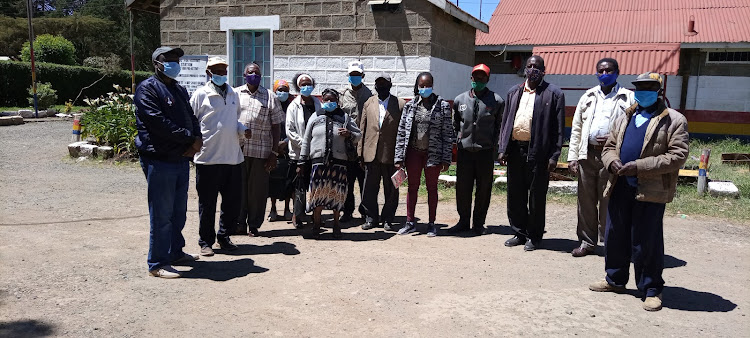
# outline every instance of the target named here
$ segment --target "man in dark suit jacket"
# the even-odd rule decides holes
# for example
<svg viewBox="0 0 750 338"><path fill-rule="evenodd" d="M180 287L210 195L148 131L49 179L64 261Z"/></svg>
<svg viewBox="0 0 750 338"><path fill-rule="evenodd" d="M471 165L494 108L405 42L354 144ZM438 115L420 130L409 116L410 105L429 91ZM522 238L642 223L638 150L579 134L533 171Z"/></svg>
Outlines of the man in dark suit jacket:
<svg viewBox="0 0 750 338"><path fill-rule="evenodd" d="M565 100L562 90L555 85L543 81L545 67L544 61L540 56L534 55L527 60L525 72L527 79L524 83L511 88L508 93L502 123L502 129L498 148L500 162L508 162L507 210L509 222L516 235L504 243L508 247L524 244L524 251L532 251L539 247L544 233L546 198L549 182L549 172L555 169L561 150L563 139Z"/></svg>
<svg viewBox="0 0 750 338"><path fill-rule="evenodd" d="M375 85L378 95L373 96L365 102L360 118L359 125L362 135L362 139L359 143L358 150L361 162L365 168L365 183L362 198L362 204L366 212L366 222L362 225L362 229L370 229L378 225L382 216L384 229L389 231L396 230L392 224L398 203L398 189L394 187L390 179L396 170L394 166L395 149L398 127L405 101L390 94L391 82L390 76L382 73L375 81ZM381 180L383 183L385 202L381 213L378 212L378 197Z"/></svg>

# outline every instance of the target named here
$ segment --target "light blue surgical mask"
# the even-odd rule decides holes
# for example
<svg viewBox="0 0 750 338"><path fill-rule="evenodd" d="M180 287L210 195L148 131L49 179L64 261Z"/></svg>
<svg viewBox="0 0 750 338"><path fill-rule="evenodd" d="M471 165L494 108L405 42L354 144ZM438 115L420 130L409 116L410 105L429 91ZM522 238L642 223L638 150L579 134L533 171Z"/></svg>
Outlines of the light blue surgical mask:
<svg viewBox="0 0 750 338"><path fill-rule="evenodd" d="M433 88L431 87L426 87L422 88L418 88L418 92L421 97L425 98L429 97L432 93L433 92Z"/></svg>
<svg viewBox="0 0 750 338"><path fill-rule="evenodd" d="M313 91L314 87L312 85L308 85L306 86L302 86L300 89L300 94L304 96L310 96Z"/></svg>
<svg viewBox="0 0 750 338"><path fill-rule="evenodd" d="M635 99L641 107L649 107L656 103L658 96L658 91L639 90L634 91L634 97Z"/></svg>
<svg viewBox="0 0 750 338"><path fill-rule="evenodd" d="M219 75L211 73L211 80L214 84L218 86L222 86L227 82L228 78L226 75Z"/></svg>
<svg viewBox="0 0 750 338"><path fill-rule="evenodd" d="M326 112L330 112L334 111L338 107L337 102L325 102L327 103L323 103L321 106Z"/></svg>
<svg viewBox="0 0 750 338"><path fill-rule="evenodd" d="M155 61L163 65L163 69L162 73L166 76L172 79L174 79L179 75L181 68L179 62L163 62Z"/></svg>
<svg viewBox="0 0 750 338"><path fill-rule="evenodd" d="M349 82L354 86L359 86L362 82L362 76L358 75L357 76L351 75L349 77Z"/></svg>
<svg viewBox="0 0 750 338"><path fill-rule="evenodd" d="M285 102L288 98L290 93L282 91L277 91L276 94L278 98L281 102Z"/></svg>

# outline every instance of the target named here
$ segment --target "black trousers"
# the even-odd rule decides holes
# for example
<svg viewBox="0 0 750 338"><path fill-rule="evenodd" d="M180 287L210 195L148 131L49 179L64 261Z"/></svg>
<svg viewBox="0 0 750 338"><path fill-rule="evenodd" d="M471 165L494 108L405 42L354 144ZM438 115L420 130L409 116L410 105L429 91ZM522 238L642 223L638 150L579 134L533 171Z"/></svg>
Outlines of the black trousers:
<svg viewBox="0 0 750 338"><path fill-rule="evenodd" d="M385 164L372 162L366 164L364 183L364 187L362 195L362 205L366 214L366 221L371 223L378 224L381 220L385 222L393 222L398 204L399 194L399 190L395 188L391 180L391 176L397 171L393 164ZM384 204L381 212L379 212L378 203L378 198L381 181L383 185L384 197Z"/></svg>
<svg viewBox="0 0 750 338"><path fill-rule="evenodd" d="M241 206L241 164L231 165L226 164L206 165L196 164L196 188L198 196L199 212L199 246L212 246L216 240L222 241L234 232ZM215 217L218 194L221 194L221 209L218 232L215 233Z"/></svg>
<svg viewBox="0 0 750 338"><path fill-rule="evenodd" d="M507 151L508 170L507 175L508 179L507 188L507 211L510 224L518 236L529 238L533 241L542 240L545 224L546 195L548 190L549 178L546 159L528 163L528 153L529 147L527 142L510 141Z"/></svg>
<svg viewBox="0 0 750 338"><path fill-rule="evenodd" d="M358 161L347 161L347 175L348 191L346 201L345 201L343 213L351 215L354 212L355 208L354 187L355 181L359 183L360 197L360 203L358 209L361 215L365 216L366 213L361 203L362 199L362 195L361 194L364 189L363 183L365 174Z"/></svg>
<svg viewBox="0 0 750 338"><path fill-rule="evenodd" d="M626 286L629 276L629 265L633 263L637 288L649 297L656 296L662 292L664 285L662 275L664 264L663 218L665 210L665 204L659 203L643 202L635 200L636 188L629 185L624 177L620 177L613 188L608 206L607 223L605 233L605 268L608 282L613 285Z"/></svg>
<svg viewBox="0 0 750 338"><path fill-rule="evenodd" d="M472 192L476 183L473 215L474 219L473 226L483 226L485 221L490 202L493 183L494 153L493 149L482 150L475 152L459 149L457 154L456 183L456 201L457 211L459 215L459 224L466 227L470 225L471 218Z"/></svg>
<svg viewBox="0 0 750 338"><path fill-rule="evenodd" d="M302 222L306 213L306 191L308 190L310 182L309 175L311 170L311 166L309 162L297 161L290 161L295 167L294 171L295 171L293 182L294 189L293 200L293 213L298 222ZM296 167L300 164L304 164L304 169L303 173L299 174L296 173Z"/></svg>

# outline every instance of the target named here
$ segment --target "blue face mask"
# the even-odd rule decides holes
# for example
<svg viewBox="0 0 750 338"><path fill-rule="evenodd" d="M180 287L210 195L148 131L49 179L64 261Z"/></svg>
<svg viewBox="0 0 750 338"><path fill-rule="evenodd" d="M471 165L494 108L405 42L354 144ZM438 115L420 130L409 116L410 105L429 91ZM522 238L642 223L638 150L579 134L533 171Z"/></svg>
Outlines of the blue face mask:
<svg viewBox="0 0 750 338"><path fill-rule="evenodd" d="M282 91L277 91L276 94L278 98L281 102L285 102L288 98L290 93Z"/></svg>
<svg viewBox="0 0 750 338"><path fill-rule="evenodd" d="M606 74L601 74L597 75L599 81L602 86L609 86L613 85L616 81L619 74L616 73L612 74L604 73Z"/></svg>
<svg viewBox="0 0 750 338"><path fill-rule="evenodd" d="M326 112L330 112L334 111L338 107L337 102L325 102L327 103L323 103L321 106Z"/></svg>
<svg viewBox="0 0 750 338"><path fill-rule="evenodd" d="M217 75L212 73L211 77L211 81L216 85L218 86L222 86L227 82L228 78L228 77L224 75Z"/></svg>
<svg viewBox="0 0 750 338"><path fill-rule="evenodd" d="M300 94L304 96L310 96L313 91L314 87L311 85L306 85L308 86L304 86L300 87Z"/></svg>
<svg viewBox="0 0 750 338"><path fill-rule="evenodd" d="M433 88L431 87L426 87L422 88L418 88L418 92L421 97L425 98L429 97L432 93L433 92Z"/></svg>
<svg viewBox="0 0 750 338"><path fill-rule="evenodd" d="M358 76L350 75L349 78L349 82L354 86L359 86L362 82L362 76L356 75Z"/></svg>
<svg viewBox="0 0 750 338"><path fill-rule="evenodd" d="M658 91L636 90L634 93L634 97L635 99L641 107L649 107L656 103L658 96Z"/></svg>
<svg viewBox="0 0 750 338"><path fill-rule="evenodd" d="M163 65L163 69L162 73L166 76L172 79L174 79L179 75L181 68L179 62L164 62L164 63L157 61L159 63Z"/></svg>

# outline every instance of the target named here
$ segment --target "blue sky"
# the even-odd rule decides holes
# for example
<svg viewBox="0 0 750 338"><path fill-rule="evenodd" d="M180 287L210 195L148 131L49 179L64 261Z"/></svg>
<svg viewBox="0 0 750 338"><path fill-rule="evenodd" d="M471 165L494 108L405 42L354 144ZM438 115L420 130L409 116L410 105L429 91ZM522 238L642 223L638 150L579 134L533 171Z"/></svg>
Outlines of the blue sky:
<svg viewBox="0 0 750 338"><path fill-rule="evenodd" d="M500 1L501 0L448 0L451 2L458 5L461 9L465 11L484 22L489 22L492 14ZM481 4L481 19L480 16L480 2Z"/></svg>

